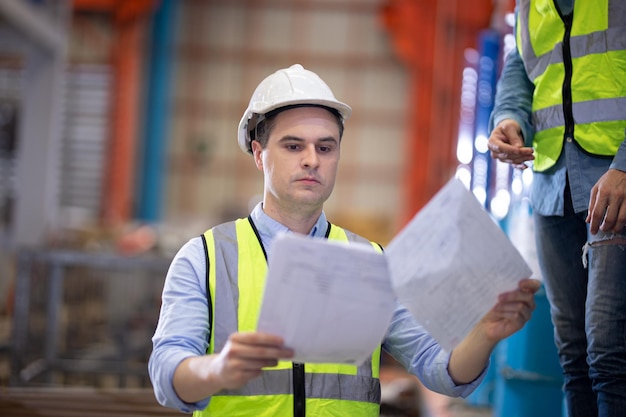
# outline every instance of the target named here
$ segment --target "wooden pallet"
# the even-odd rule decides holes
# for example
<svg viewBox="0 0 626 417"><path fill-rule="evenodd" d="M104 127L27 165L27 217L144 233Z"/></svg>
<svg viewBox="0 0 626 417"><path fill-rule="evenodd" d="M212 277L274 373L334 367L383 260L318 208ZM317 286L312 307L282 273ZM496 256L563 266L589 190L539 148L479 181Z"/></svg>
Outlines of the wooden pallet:
<svg viewBox="0 0 626 417"><path fill-rule="evenodd" d="M181 415L178 411L160 406L155 399L152 389L139 389L109 390L85 388L6 388L0 387L0 416L7 417L129 417L167 416L176 417Z"/></svg>

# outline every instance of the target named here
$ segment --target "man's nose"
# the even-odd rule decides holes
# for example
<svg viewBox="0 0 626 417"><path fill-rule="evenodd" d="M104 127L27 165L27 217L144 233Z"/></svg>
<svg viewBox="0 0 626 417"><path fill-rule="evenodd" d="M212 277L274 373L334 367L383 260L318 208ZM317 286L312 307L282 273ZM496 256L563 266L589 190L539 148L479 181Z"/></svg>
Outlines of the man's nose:
<svg viewBox="0 0 626 417"><path fill-rule="evenodd" d="M302 161L302 165L306 167L317 167L319 164L319 156L316 149L315 145L311 144L311 145L306 146L303 152Z"/></svg>

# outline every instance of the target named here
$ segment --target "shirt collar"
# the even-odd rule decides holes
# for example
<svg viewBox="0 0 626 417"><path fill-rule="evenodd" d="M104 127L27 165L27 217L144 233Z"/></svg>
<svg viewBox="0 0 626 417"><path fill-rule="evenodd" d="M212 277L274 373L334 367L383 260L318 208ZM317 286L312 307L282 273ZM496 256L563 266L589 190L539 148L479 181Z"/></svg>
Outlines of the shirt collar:
<svg viewBox="0 0 626 417"><path fill-rule="evenodd" d="M259 233L263 245L267 250L270 246L273 239L279 232L289 232L290 230L284 225L273 219L264 212L262 208L262 201L256 205L251 213L251 217ZM324 212L322 212L316 223L309 234L308 236L325 238L328 226L327 220Z"/></svg>

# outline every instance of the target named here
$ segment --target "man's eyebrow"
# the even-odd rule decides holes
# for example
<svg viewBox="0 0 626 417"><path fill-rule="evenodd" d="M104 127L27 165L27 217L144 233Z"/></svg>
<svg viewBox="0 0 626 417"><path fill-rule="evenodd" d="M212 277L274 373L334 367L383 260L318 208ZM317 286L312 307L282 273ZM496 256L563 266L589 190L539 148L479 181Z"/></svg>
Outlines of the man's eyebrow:
<svg viewBox="0 0 626 417"><path fill-rule="evenodd" d="M318 139L318 142L329 142L338 143L338 141L335 137L329 136L327 137L323 137Z"/></svg>
<svg viewBox="0 0 626 417"><path fill-rule="evenodd" d="M290 141L304 142L306 140L302 138L297 136L289 135L285 135L287 136L284 136L279 139L279 143ZM326 136L328 137L323 137L316 139L316 142L325 142L323 143L329 142L338 143L338 141L335 137L331 136Z"/></svg>
<svg viewBox="0 0 626 417"><path fill-rule="evenodd" d="M304 140L303 138L295 136L289 135L288 135L281 137L279 140L279 142L296 141L303 142Z"/></svg>

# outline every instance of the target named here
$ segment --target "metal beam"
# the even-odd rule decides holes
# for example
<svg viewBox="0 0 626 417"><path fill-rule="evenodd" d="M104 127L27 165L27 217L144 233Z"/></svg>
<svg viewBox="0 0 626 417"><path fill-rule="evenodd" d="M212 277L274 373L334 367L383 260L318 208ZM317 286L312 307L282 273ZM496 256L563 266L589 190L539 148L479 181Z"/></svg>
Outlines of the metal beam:
<svg viewBox="0 0 626 417"><path fill-rule="evenodd" d="M11 26L22 35L26 36L26 41L52 54L56 54L63 53L66 46L66 38L64 29L66 22L58 22L43 13L40 8L30 5L30 3L20 0L4 0L0 2L0 14L4 19L2 20ZM61 15L56 18L65 18Z"/></svg>
<svg viewBox="0 0 626 417"><path fill-rule="evenodd" d="M49 231L54 229L58 220L58 172L57 165L59 157L63 110L63 78L65 73L67 45L66 37L71 1L57 1L38 7L29 2L18 0L1 0L0 5L1 32L8 35L0 47L19 57L23 66L20 94L18 126L18 149L15 174L17 184L13 223L10 228L12 246L16 247L41 245L45 240Z"/></svg>

